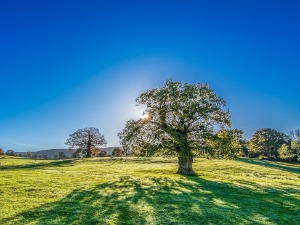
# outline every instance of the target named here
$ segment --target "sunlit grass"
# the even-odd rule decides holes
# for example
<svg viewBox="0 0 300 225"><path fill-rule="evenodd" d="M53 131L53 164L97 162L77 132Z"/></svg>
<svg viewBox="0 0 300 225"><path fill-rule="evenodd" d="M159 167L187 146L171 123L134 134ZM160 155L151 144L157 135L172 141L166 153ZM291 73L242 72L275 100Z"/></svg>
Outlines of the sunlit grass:
<svg viewBox="0 0 300 225"><path fill-rule="evenodd" d="M168 159L156 158L148 159L140 158L116 159L104 158L57 161L7 158L0 158L0 224L300 224L300 166L288 164L246 159L235 161L196 159L194 167L199 176L195 177L182 176L174 173L176 169L176 159Z"/></svg>

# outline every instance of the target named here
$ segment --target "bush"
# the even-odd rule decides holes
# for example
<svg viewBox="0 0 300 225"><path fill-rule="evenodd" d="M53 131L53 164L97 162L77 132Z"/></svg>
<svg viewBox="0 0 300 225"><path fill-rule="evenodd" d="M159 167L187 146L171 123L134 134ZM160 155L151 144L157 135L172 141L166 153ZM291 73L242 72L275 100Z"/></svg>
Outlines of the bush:
<svg viewBox="0 0 300 225"><path fill-rule="evenodd" d="M119 157L123 156L124 154L124 153L123 149L122 149L118 147L114 148L114 150L112 152L112 156Z"/></svg>
<svg viewBox="0 0 300 225"><path fill-rule="evenodd" d="M102 151L97 155L100 157L107 157L108 156L106 151Z"/></svg>

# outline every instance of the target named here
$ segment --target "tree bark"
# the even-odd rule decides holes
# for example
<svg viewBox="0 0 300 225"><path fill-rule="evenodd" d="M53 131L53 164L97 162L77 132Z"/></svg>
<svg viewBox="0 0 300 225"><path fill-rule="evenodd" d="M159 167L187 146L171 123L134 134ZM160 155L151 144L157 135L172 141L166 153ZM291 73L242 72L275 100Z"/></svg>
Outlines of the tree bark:
<svg viewBox="0 0 300 225"><path fill-rule="evenodd" d="M92 157L92 153L91 148L92 148L91 139L91 135L92 134L88 133L88 140L87 147L86 158L91 158Z"/></svg>
<svg viewBox="0 0 300 225"><path fill-rule="evenodd" d="M178 169L177 173L179 174L188 175L196 175L192 167L193 160L193 156L191 155L180 155L182 156L178 156Z"/></svg>

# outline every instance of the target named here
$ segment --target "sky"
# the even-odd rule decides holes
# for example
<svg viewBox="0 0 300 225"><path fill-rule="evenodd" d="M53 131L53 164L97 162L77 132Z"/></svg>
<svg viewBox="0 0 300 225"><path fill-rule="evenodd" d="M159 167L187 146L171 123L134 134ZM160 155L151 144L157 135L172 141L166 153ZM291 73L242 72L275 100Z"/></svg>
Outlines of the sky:
<svg viewBox="0 0 300 225"><path fill-rule="evenodd" d="M169 79L190 83L208 83L213 90L226 101L232 117L232 127L243 130L245 138L250 139L254 132L262 128L273 128L285 133L300 128L300 100L299 96L300 72L300 1L256 0L230 1L212 0L182 1L174 0L124 1L55 0L33 1L0 0L0 147L5 150L12 149L16 151L33 151L55 148L67 148L64 144L69 135L78 129L86 127L97 127L107 140L107 146L119 146L117 133L121 131L128 119L141 117L143 108L136 106L135 99L142 91L162 86Z"/></svg>

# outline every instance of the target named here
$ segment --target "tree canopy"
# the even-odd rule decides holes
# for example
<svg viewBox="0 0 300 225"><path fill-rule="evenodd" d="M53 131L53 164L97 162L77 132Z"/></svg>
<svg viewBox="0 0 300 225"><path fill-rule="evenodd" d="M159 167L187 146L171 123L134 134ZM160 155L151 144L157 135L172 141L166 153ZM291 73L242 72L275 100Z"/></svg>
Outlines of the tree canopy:
<svg viewBox="0 0 300 225"><path fill-rule="evenodd" d="M124 150L119 147L115 147L117 148L114 148L112 152L112 156L114 156L119 157L124 155Z"/></svg>
<svg viewBox="0 0 300 225"><path fill-rule="evenodd" d="M225 101L220 97L206 84L199 83L197 84L185 84L170 80L162 87L146 91L139 95L136 101L138 105L145 105L146 109L143 114L144 118L127 121L125 128L119 133L120 141L125 150L133 150L137 148L145 147L154 152L162 149L175 152L178 157L178 173L185 174L194 174L192 167L193 159L194 155L206 149L209 144L207 140L216 133L218 129L230 126L230 116L229 111L224 109L225 105Z"/></svg>
<svg viewBox="0 0 300 225"><path fill-rule="evenodd" d="M9 156L14 156L17 154L12 150L7 150L5 154Z"/></svg>
<svg viewBox="0 0 300 225"><path fill-rule="evenodd" d="M243 147L242 145L244 141L242 138L243 133L241 130L235 129L231 130L227 129L222 129L215 135L211 138L209 142L210 144L210 151L206 154L210 157L215 158L225 158L232 159L237 158L238 154L242 154Z"/></svg>
<svg viewBox="0 0 300 225"><path fill-rule="evenodd" d="M65 143L65 144L69 146L70 151L74 151L77 154L81 152L86 154L86 158L91 158L94 150L98 151L97 147L101 147L103 146L107 143L104 137L99 131L97 128L91 127L87 127L89 128L80 129L73 133L69 135L69 137Z"/></svg>
<svg viewBox="0 0 300 225"><path fill-rule="evenodd" d="M260 155L265 156L269 158L278 158L279 155L278 151L280 147L284 144L288 144L289 140L289 137L285 134L274 129L268 128L264 128L255 132L255 133L249 143L249 155L253 157L259 156Z"/></svg>

